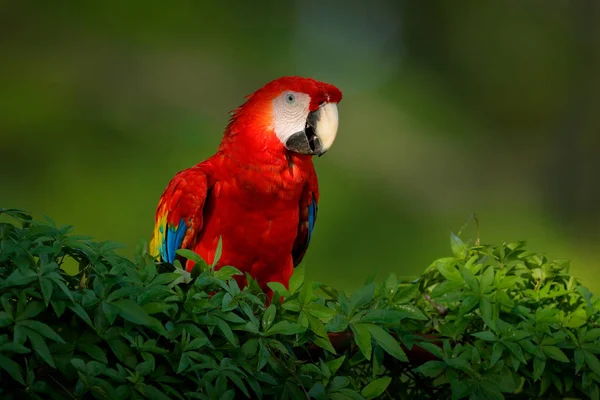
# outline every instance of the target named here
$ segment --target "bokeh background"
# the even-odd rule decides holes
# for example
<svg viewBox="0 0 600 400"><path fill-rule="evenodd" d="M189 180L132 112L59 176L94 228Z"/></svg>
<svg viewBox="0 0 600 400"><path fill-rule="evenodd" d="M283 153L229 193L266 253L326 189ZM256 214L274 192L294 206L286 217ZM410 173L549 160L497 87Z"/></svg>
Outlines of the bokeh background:
<svg viewBox="0 0 600 400"><path fill-rule="evenodd" d="M311 278L352 290L375 271L382 277L393 271L402 276L416 275L436 258L449 254L449 232L458 230L472 213L477 213L483 242L527 239L532 249L553 257L573 259L573 272L595 290L600 291L598 261L600 254L600 132L600 2L594 0L486 1L342 1L172 1L36 2L9 0L0 5L0 207L18 207L49 216L61 224L74 224L78 233L125 243L124 254L132 254L136 245L150 237L157 200L172 175L214 154L231 110L243 102L243 96L281 75L307 75L339 86L343 92L339 138L327 156L315 160L321 187L320 211L313 241L304 262Z"/></svg>

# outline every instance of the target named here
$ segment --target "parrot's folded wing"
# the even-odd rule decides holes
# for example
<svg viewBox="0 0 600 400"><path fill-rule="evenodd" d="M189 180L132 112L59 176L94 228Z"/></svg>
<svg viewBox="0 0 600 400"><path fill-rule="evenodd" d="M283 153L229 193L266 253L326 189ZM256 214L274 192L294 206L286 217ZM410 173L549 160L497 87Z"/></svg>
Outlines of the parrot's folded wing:
<svg viewBox="0 0 600 400"><path fill-rule="evenodd" d="M180 172L173 178L161 196L155 218L155 226L150 246L150 253L154 256L159 256L165 262L173 263L176 258L176 250L183 248L191 248L203 226L203 210L208 190L207 175L198 167L193 167Z"/></svg>
<svg viewBox="0 0 600 400"><path fill-rule="evenodd" d="M318 207L317 205L319 196L316 174L313 170L300 201L300 207L298 233L294 243L292 252L294 267L300 264L308 248L316 220Z"/></svg>

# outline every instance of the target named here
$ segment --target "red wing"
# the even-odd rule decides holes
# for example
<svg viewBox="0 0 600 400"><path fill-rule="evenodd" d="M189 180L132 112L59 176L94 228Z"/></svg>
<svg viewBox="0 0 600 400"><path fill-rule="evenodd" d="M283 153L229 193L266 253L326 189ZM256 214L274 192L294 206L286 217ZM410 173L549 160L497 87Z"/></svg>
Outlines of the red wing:
<svg viewBox="0 0 600 400"><path fill-rule="evenodd" d="M150 253L154 256L159 256L165 262L173 263L176 257L176 250L183 248L189 248L193 246L193 241L201 230L203 226L203 210L208 190L208 180L204 171L199 167L193 167L178 173L170 182L160 198L155 217L155 226L150 246Z"/></svg>

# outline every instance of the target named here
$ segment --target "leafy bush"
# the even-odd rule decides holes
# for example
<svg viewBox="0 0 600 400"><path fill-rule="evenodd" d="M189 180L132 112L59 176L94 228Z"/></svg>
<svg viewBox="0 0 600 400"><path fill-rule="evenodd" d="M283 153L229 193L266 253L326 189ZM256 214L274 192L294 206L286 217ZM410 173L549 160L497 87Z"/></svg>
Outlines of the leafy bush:
<svg viewBox="0 0 600 400"><path fill-rule="evenodd" d="M190 275L180 265L160 264L147 255L137 255L133 261L115 254L113 242L95 243L84 237L70 234L71 227L56 227L51 221L35 222L24 211L0 210L14 220L0 225L0 393L4 398L217 399L249 398L314 399L445 399L560 398L564 396L598 398L600 382L598 300L569 274L568 263L555 261L527 251L521 242L493 246L469 245L452 235L453 256L435 261L416 282L399 282L394 274L380 284L369 282L350 296L324 285L305 281L301 267L292 277L288 290L280 284L269 285L277 294L270 305L254 281L241 291L233 277L238 271L230 266L215 271L190 251L180 251L182 256L198 261L198 266ZM70 260L79 264L79 273L73 277L60 268Z"/></svg>

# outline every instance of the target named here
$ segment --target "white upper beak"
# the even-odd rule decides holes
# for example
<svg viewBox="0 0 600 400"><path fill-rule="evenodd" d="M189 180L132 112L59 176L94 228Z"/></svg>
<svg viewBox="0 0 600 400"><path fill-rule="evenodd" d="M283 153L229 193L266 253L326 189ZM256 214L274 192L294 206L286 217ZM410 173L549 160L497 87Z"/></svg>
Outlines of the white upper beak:
<svg viewBox="0 0 600 400"><path fill-rule="evenodd" d="M332 145L335 140L339 124L337 103L327 103L319 109L319 119L314 130L322 145L322 153L326 152Z"/></svg>

